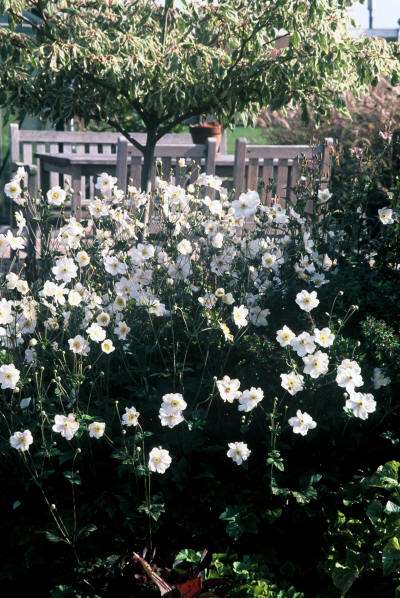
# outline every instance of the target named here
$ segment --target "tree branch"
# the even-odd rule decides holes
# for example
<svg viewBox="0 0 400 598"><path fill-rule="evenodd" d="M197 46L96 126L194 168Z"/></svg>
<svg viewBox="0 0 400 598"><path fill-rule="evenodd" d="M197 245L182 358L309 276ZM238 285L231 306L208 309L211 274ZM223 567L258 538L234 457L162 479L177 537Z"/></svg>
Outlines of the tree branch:
<svg viewBox="0 0 400 598"><path fill-rule="evenodd" d="M122 127L118 121L115 121L111 119L108 120L108 121L110 125L117 129L130 143L140 151L143 153L145 149L145 146L136 140Z"/></svg>
<svg viewBox="0 0 400 598"><path fill-rule="evenodd" d="M31 21L25 16L21 13L19 13L10 8L6 11L9 13L15 18L18 19L27 24L37 31L40 32L42 31L40 27L35 23Z"/></svg>

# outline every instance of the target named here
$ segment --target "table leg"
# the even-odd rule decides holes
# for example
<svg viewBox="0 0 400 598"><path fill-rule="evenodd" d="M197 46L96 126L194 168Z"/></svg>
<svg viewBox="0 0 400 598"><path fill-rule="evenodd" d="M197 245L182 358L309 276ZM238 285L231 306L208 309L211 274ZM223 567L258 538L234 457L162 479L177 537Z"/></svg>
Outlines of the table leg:
<svg viewBox="0 0 400 598"><path fill-rule="evenodd" d="M71 207L72 215L78 220L80 220L82 215L81 210L81 181L82 171L81 166L77 165L72 165L71 172L72 201Z"/></svg>
<svg viewBox="0 0 400 598"><path fill-rule="evenodd" d="M47 191L50 189L50 173L45 168L45 162L44 160L40 160L40 168L39 166L40 175L39 180L40 178L40 187L44 196L46 196Z"/></svg>

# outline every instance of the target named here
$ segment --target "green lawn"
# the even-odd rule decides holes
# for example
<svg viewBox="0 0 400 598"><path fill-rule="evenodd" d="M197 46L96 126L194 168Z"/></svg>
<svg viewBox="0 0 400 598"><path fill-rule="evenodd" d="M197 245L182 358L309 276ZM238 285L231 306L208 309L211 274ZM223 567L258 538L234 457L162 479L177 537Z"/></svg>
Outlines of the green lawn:
<svg viewBox="0 0 400 598"><path fill-rule="evenodd" d="M249 143L254 144L269 144L268 135L268 130L260 127L236 127L232 129L227 129L227 143L228 153L233 154L235 150L235 145L236 139L241 137L245 137Z"/></svg>

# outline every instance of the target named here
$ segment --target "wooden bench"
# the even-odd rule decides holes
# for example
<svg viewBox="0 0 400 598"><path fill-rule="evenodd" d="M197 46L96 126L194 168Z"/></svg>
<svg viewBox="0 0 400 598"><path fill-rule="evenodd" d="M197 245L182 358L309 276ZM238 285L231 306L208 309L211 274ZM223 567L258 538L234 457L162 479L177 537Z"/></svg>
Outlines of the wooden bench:
<svg viewBox="0 0 400 598"><path fill-rule="evenodd" d="M243 192L249 190L259 190L263 203L268 203L273 194L283 202L293 197L293 188L296 184L300 176L299 162L302 157L310 159L318 158L320 166L321 189L325 187L330 178L334 141L329 138L325 139L324 143L315 148L308 145L248 145L246 138L239 138L236 142L233 178L233 186L237 197Z"/></svg>

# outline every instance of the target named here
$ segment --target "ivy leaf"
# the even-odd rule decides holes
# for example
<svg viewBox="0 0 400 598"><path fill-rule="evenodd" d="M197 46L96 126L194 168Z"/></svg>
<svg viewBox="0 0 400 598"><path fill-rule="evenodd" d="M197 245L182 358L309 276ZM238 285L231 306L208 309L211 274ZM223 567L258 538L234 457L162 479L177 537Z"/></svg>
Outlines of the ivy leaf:
<svg viewBox="0 0 400 598"><path fill-rule="evenodd" d="M138 507L138 511L141 513L145 513L146 514L152 519L157 522L160 517L165 511L165 505L162 503L153 503L149 505L145 503L144 503Z"/></svg>

